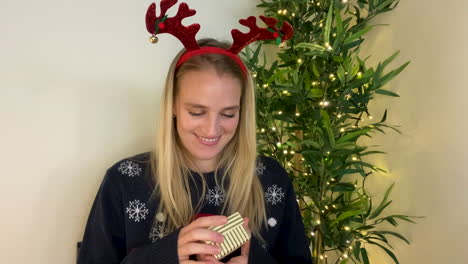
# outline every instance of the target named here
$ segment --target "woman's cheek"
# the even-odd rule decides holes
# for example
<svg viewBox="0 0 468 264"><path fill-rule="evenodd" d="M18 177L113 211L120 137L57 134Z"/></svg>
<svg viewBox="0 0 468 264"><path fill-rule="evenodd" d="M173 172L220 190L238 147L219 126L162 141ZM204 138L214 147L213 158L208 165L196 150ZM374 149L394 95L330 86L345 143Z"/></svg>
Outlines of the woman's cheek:
<svg viewBox="0 0 468 264"><path fill-rule="evenodd" d="M237 117L233 118L231 118L228 123L227 127L231 132L235 131L237 127L239 122L239 118Z"/></svg>

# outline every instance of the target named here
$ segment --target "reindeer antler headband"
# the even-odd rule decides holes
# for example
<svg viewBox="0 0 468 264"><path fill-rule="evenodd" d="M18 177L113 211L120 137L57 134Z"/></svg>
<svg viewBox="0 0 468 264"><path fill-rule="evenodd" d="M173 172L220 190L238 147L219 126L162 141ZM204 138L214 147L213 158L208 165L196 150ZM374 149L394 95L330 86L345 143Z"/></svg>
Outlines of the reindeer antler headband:
<svg viewBox="0 0 468 264"><path fill-rule="evenodd" d="M158 40L156 34L168 33L173 35L180 40L186 49L186 52L182 55L177 63L176 68L177 68L191 57L208 53L213 53L222 54L231 57L240 67L244 74L248 73L245 65L237 54L245 47L253 42L261 40L276 39L277 43L290 39L293 34L293 28L288 22L284 22L280 30L276 26L278 20L270 17L260 16L260 18L269 28L259 28L256 23L256 18L251 16L246 19L239 20L239 23L250 28L249 33L243 33L235 28L231 32L233 39L233 45L228 49L224 49L216 47L199 47L195 37L200 28L200 24L193 24L187 27L182 25L181 21L185 18L195 15L196 11L189 8L186 3L181 3L177 13L173 18L166 15L167 10L176 4L178 0L162 0L160 4L161 12L159 16L156 16L156 4L152 3L147 10L146 19L146 25L148 32L152 34L150 41L155 44Z"/></svg>

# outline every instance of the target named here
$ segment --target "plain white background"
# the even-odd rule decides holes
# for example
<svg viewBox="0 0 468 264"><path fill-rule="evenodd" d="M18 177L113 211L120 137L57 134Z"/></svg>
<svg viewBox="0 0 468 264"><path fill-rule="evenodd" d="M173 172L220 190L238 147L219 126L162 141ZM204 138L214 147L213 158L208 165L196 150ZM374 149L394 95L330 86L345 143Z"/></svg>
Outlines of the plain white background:
<svg viewBox="0 0 468 264"><path fill-rule="evenodd" d="M169 63L182 46L174 37L164 34L157 45L149 44L143 18L150 1L60 1L56 0L34 1L2 1L0 7L0 172L2 183L0 189L0 254L4 263L75 263L76 242L80 240L92 202L106 169L121 158L148 150L154 132L160 92ZM391 26L376 28L369 36L362 53L373 55L369 62L376 62L401 49L401 54L394 66L411 59L412 65L386 88L399 92L401 99L378 99L371 110L377 118L388 107L390 122L401 126L402 135L389 132L386 136L376 136L372 144L381 144L389 154L375 159L376 163L389 170L387 175L377 175L372 182L377 195L391 182L397 182L391 212L428 216L417 225L402 224L399 230L410 238L412 246L394 243L401 263L465 263L468 259L465 249L468 242L466 178L465 168L468 142L465 135L468 127L466 105L468 77L466 73L468 37L465 16L468 10L466 2L461 0L439 1L417 1L403 0L396 10L379 18L375 23L387 23ZM237 19L260 13L253 0L190 0L189 5L198 11L197 16L186 19L186 24L196 22L203 26L197 37L213 37L230 40L230 29L238 27ZM372 251L373 263L392 263L378 251Z"/></svg>

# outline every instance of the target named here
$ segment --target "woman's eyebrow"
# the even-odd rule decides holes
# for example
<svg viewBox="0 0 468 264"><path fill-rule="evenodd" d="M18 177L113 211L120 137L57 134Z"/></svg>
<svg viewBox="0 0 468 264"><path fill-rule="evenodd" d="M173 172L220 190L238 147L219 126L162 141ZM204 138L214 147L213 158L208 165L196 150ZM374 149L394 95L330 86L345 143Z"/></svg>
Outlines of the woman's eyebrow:
<svg viewBox="0 0 468 264"><path fill-rule="evenodd" d="M205 109L209 108L203 105L191 103L185 103L184 105L187 107L196 108ZM235 106L231 106L223 108L222 110L236 110L240 108L238 105L233 105Z"/></svg>

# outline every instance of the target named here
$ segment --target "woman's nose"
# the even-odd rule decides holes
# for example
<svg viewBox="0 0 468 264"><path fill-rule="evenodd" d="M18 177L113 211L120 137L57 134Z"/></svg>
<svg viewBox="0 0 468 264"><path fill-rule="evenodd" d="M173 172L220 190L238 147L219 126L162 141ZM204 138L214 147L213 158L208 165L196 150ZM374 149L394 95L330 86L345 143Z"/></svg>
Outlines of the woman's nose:
<svg viewBox="0 0 468 264"><path fill-rule="evenodd" d="M220 126L219 122L220 122L219 118L215 115L209 115L204 125L204 131L205 137L214 137L219 136L219 130Z"/></svg>

